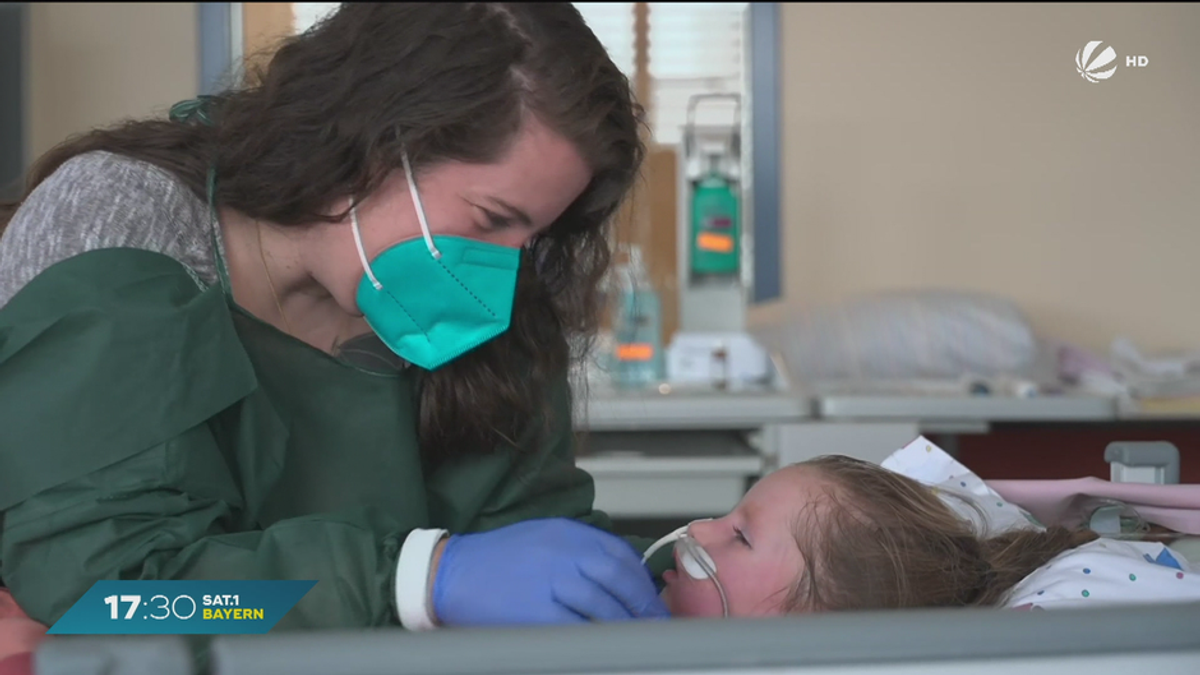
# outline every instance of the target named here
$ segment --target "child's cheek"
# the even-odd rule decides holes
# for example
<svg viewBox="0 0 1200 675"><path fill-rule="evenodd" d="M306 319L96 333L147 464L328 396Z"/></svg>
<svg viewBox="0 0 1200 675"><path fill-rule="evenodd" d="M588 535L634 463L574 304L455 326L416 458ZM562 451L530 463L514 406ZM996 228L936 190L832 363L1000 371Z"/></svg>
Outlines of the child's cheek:
<svg viewBox="0 0 1200 675"><path fill-rule="evenodd" d="M723 617L723 611L720 596L712 582L678 579L672 584L668 585L663 594L664 601L674 617Z"/></svg>

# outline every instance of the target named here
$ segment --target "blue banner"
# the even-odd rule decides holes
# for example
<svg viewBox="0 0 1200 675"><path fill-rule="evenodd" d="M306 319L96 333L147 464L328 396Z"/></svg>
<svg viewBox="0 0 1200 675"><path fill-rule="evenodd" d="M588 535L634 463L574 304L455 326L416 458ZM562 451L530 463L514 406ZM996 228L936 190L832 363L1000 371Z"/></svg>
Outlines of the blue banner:
<svg viewBox="0 0 1200 675"><path fill-rule="evenodd" d="M316 585L316 581L213 580L209 581L103 580L98 582L49 629L48 634L72 634L169 635L186 634L227 635L266 634Z"/></svg>

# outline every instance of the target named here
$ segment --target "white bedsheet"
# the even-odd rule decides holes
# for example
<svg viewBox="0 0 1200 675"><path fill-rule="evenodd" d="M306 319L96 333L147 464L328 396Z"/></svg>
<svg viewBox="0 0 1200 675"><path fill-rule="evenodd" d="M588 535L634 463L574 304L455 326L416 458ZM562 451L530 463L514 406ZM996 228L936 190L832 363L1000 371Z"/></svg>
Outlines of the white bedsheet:
<svg viewBox="0 0 1200 675"><path fill-rule="evenodd" d="M1064 552L1016 585L1004 606L1025 609L1052 609L1124 604L1175 602L1200 602L1200 574L1182 554L1159 543L1118 540L1105 538ZM984 536L991 536L1013 528L1045 528L1019 506L1005 501L980 478L926 438L920 437L884 460L882 466L932 487L948 506L973 523Z"/></svg>

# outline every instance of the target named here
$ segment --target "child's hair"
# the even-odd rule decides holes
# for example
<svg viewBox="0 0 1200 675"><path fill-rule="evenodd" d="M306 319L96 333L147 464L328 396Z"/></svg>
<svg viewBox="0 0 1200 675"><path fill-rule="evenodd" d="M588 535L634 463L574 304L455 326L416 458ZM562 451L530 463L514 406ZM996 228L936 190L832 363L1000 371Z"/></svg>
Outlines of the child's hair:
<svg viewBox="0 0 1200 675"><path fill-rule="evenodd" d="M955 513L929 488L911 479L871 463L843 456L823 456L801 464L818 471L828 486L830 500L806 510L807 522L798 523L797 538L806 567L787 604L790 611L858 610L921 607L994 605L1003 602L1014 585L1058 554L1098 538L1093 531L1051 527L1046 530L1017 529L981 540L972 524Z"/></svg>

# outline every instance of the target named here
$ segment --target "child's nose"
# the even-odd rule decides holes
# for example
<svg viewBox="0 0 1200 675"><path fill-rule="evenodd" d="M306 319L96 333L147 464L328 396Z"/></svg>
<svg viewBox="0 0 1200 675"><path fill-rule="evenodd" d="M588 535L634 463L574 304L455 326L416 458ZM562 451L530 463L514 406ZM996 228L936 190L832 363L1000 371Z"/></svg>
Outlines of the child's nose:
<svg viewBox="0 0 1200 675"><path fill-rule="evenodd" d="M716 531L719 526L717 520L709 518L694 521L689 524L688 531L688 535L695 539L702 546L706 546L716 543Z"/></svg>

